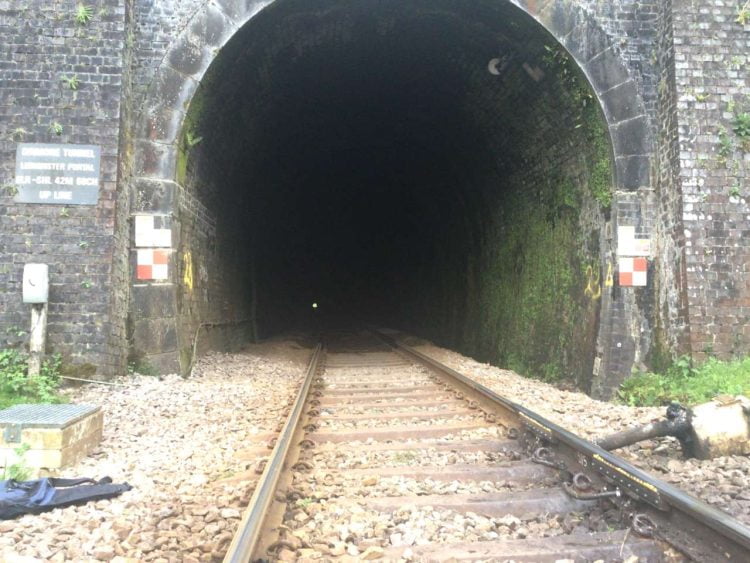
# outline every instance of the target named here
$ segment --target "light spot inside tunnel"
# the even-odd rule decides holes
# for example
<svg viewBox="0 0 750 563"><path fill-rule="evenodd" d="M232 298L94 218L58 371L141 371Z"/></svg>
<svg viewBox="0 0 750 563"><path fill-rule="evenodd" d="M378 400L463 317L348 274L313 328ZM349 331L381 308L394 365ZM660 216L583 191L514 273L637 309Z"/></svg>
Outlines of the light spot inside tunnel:
<svg viewBox="0 0 750 563"><path fill-rule="evenodd" d="M306 324L320 301L326 303L326 321L356 319L406 329L484 360L551 379L571 378L585 387L592 371L600 301L586 294L593 280L604 280L601 244L611 196L611 147L596 99L574 63L546 31L510 2L483 0L469 4L441 0L398 2L280 0L250 21L220 52L190 104L180 148L177 180L187 196L180 208L181 245L208 274L196 277L192 292L181 302L182 313L199 321L252 318L261 337Z"/></svg>

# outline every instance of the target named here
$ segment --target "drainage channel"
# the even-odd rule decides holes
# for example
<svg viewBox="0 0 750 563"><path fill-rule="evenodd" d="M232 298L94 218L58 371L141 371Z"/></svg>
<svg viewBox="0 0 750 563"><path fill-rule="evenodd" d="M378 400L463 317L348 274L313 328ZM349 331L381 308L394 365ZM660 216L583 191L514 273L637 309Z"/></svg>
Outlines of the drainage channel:
<svg viewBox="0 0 750 563"><path fill-rule="evenodd" d="M745 560L750 559L750 530L727 515L646 474L626 462L495 393L447 367L381 333L336 334L314 352L304 382L224 561L325 559L400 560L628 561Z"/></svg>

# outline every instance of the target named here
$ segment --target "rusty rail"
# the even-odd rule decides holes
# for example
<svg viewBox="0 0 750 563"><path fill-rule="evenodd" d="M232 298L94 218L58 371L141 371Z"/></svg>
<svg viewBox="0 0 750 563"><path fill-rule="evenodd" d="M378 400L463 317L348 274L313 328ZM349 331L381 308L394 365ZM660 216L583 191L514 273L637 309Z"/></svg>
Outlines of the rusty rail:
<svg viewBox="0 0 750 563"><path fill-rule="evenodd" d="M472 408L482 410L487 418L506 428L508 439L520 439L526 449L535 452L531 459L558 470L571 480L564 491L573 498L586 500L605 498L619 506L635 535L658 539L697 561L750 560L750 529L732 517L655 478L595 444L581 438L535 413L385 334L373 331L379 338L401 354L428 368L446 389L452 389L457 399L466 400ZM318 345L312 356L305 379L224 561L236 563L266 558L266 551L273 539L270 530L281 522L285 499L276 499L279 490L283 490L291 472L285 470L297 457L308 413L303 412L324 357L322 346Z"/></svg>
<svg viewBox="0 0 750 563"><path fill-rule="evenodd" d="M277 490L282 473L287 464L289 455L292 450L295 436L302 431L300 424L305 404L314 379L324 356L323 344L318 344L314 350L308 366L305 378L291 409L290 413L261 476L241 522L223 562L244 563L255 559L254 555L262 538L262 533L267 527L267 518Z"/></svg>
<svg viewBox="0 0 750 563"><path fill-rule="evenodd" d="M501 407L510 433L518 433L518 425L537 442L548 445L554 451L560 465L573 475L582 472L594 475L600 480L621 490L623 498L637 506L629 509L640 518L645 511L649 520L656 524L659 537L690 555L695 560L713 562L719 560L750 561L750 529L731 516L668 484L655 478L616 455L570 432L521 405L515 403L418 351L377 330L372 330L378 337L407 356L422 364L468 395L478 396L481 402L490 408Z"/></svg>

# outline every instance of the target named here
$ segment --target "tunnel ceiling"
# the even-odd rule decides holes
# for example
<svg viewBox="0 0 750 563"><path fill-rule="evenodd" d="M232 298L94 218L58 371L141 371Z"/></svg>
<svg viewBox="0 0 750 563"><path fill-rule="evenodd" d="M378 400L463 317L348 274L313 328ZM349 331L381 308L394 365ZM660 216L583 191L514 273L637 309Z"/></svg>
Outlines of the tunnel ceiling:
<svg viewBox="0 0 750 563"><path fill-rule="evenodd" d="M505 231L519 211L512 201L538 201L538 212L553 225L569 206L577 214L584 205L580 196L556 188L571 153L590 172L597 166L577 147L590 129L602 130L593 97L572 62L543 28L507 1L319 1L279 0L250 21L218 54L191 103L184 127L177 178L213 213L226 253L252 270L268 323L313 300L359 307L355 314L420 315L413 303L429 295L445 304L444 311L421 317L437 324L483 306L474 296L493 254L492 237L514 237ZM587 233L573 242L580 247L597 243ZM514 268L523 270L523 252L518 251ZM588 172L572 173L577 183Z"/></svg>
<svg viewBox="0 0 750 563"><path fill-rule="evenodd" d="M251 21L221 52L203 83L200 117L202 134L212 130L222 138L230 137L239 142L226 147L225 156L250 155L255 171L276 170L281 160L291 178L307 177L345 158L360 158L377 153L381 157L401 161L441 155L454 162L469 153L490 152L496 168L516 167L521 144L517 142L540 122L549 121L563 131L574 124L557 121L565 114L553 105L539 106L535 100L550 94L544 68L556 41L524 13L506 1L476 2L301 2L289 0L278 2ZM488 73L488 62L499 57L498 76Z"/></svg>

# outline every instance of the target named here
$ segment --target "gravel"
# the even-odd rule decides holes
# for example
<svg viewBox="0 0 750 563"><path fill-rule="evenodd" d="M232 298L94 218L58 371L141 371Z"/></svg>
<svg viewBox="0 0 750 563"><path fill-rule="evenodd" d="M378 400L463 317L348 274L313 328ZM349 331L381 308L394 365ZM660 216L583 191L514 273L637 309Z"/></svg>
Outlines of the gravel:
<svg viewBox="0 0 750 563"><path fill-rule="evenodd" d="M466 409L466 403L447 395L442 404L417 411L431 418L390 418L404 409L396 401L384 402L377 408L363 409L341 404L323 408L318 423L321 429L348 431L395 426L418 429L449 425L476 423L485 426L430 440L419 440L420 449L413 449L413 440L346 442L333 447L330 443L304 452L302 457L311 471L293 471L293 493L289 493L281 536L285 546L277 554L278 560L364 560L381 558L390 547L407 548L431 544L551 537L576 531L587 533L593 530L608 529L602 515L596 515L597 508L559 516L550 513L494 517L478 514L455 506L433 506L417 500L429 495L448 497L462 495L505 494L556 486L558 480L554 474L535 482L469 480L467 469L498 468L522 457L510 444L499 451L483 451L480 441L470 449L449 449L452 443L478 439L507 442L499 425L487 425L477 410L462 414L439 412L446 407L451 410ZM420 367L399 367L390 369L390 384L371 384L388 388L389 393L402 386L408 373L427 373ZM383 373L370 367L362 366L348 371L349 380L363 387ZM326 374L323 399L332 398L324 393L342 388L337 369L335 379ZM408 474L417 467L430 468L428 474L417 479ZM369 416L352 421L340 418L351 414L352 409ZM422 378L426 389L438 394L442 391L426 378ZM460 467L457 473L468 476L464 481L449 477L452 467ZM388 475L387 468L409 468L404 475ZM478 512L485 510L480 504L473 504ZM397 497L380 505L384 497ZM411 560L405 551L401 560ZM390 417L370 419L379 414ZM411 405L409 412L418 410Z"/></svg>
<svg viewBox="0 0 750 563"><path fill-rule="evenodd" d="M311 350L293 341L272 341L236 354L211 353L199 361L191 378L134 376L117 379L126 387L85 386L68 392L72 402L102 405L105 415L103 443L87 458L62 472L65 477L111 477L114 482L128 482L135 488L116 498L0 522L0 561L13 561L25 556L27 561L135 560L150 561L221 561L254 488L254 460L241 461L235 453L266 441L283 415L288 400L297 392Z"/></svg>
<svg viewBox="0 0 750 563"><path fill-rule="evenodd" d="M511 481L451 481L432 479L416 479L400 476L389 476L383 477L371 476L357 477L317 470L312 475L299 475L295 483L295 489L308 499L323 499L337 496L343 489L358 497L404 496L497 493L517 492L554 484L558 482L554 475L545 480L524 484L515 483Z"/></svg>
<svg viewBox="0 0 750 563"><path fill-rule="evenodd" d="M521 404L554 422L591 440L631 427L645 424L655 419L664 419L665 408L640 408L599 401L579 392L564 390L543 382L524 377L512 371L498 368L416 339L410 339L408 344L509 399ZM721 457L710 460L686 459L682 457L677 439L668 437L642 442L615 452L635 465L716 507L730 514L745 524L750 526L750 456Z"/></svg>
<svg viewBox="0 0 750 563"><path fill-rule="evenodd" d="M461 464L491 465L512 459L511 455L500 452L439 452L434 449L425 448L419 451L388 451L349 455L347 451L335 452L313 453L313 459L316 467L324 467L334 469L352 469L376 465L380 467L387 467L446 466Z"/></svg>
<svg viewBox="0 0 750 563"><path fill-rule="evenodd" d="M273 435L301 381L310 350L309 344L279 339L236 354L211 353L198 362L192 378L131 376L117 380L126 387L87 386L69 391L72 402L100 404L105 412L104 442L78 465L64 470L62 476L111 477L116 482L129 482L135 488L119 497L0 523L0 560L47 561L221 561L258 478L252 468L267 455L261 447ZM316 469L310 474L297 474L294 482L303 499L289 505L285 521L289 538L296 538L296 550L281 550L280 560L344 557L368 560L392 546L417 546L425 543L547 536L606 528L606 514L585 514L514 519L490 518L421 506L405 506L393 513L382 513L334 496L342 488L363 499L382 496L496 493L526 488L504 482L448 482L392 477L347 476L345 471L369 466L490 464L507 459L504 453L424 450L416 462L410 452L358 451L356 442L347 444L348 452L311 450ZM416 348L505 396L590 439L664 416L663 409L630 407L597 401L583 394L519 376L421 341ZM667 437L623 449L620 453L632 462L750 524L750 457L738 456L703 461L682 459L677 442ZM505 439L500 426L461 431L440 440ZM336 410L336 415L372 413L353 404ZM337 368L336 377L353 376L360 370ZM416 380L425 376L421 368L405 368ZM408 407L412 411L436 412L440 407ZM398 402L389 400L381 410L392 413ZM414 420L415 425L430 425L430 420ZM393 372L373 369L374 375Z"/></svg>

